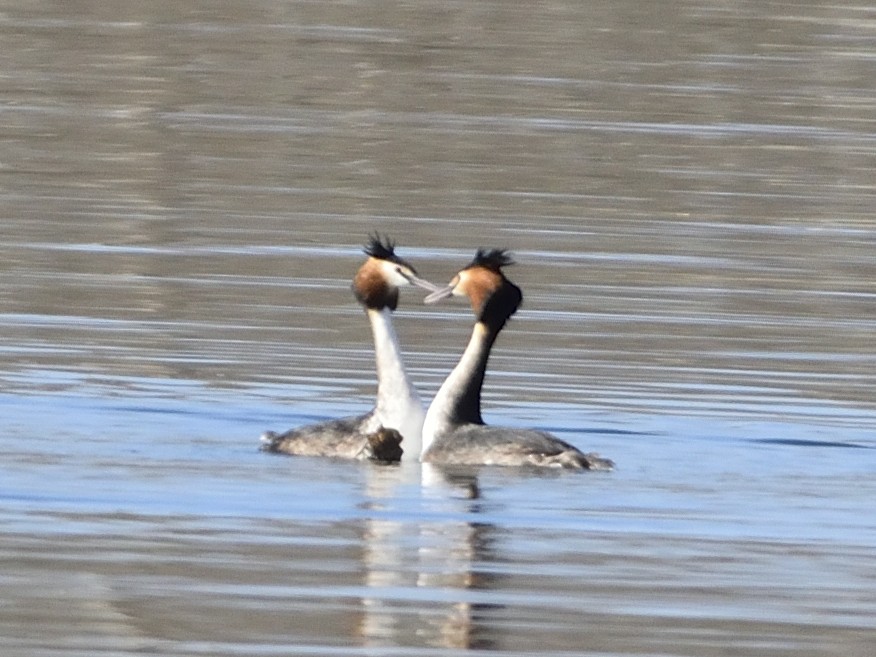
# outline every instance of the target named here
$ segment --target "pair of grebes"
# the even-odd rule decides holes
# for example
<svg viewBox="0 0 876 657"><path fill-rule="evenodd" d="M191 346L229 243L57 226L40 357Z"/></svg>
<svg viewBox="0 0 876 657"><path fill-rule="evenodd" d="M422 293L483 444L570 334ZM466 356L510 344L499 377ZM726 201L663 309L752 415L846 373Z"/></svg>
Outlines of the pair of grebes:
<svg viewBox="0 0 876 657"><path fill-rule="evenodd" d="M375 235L363 249L368 257L355 276L352 287L357 301L364 306L374 337L378 382L376 408L361 416L332 420L291 430L282 434L267 432L262 436L263 450L294 455L325 456L393 462L401 460L403 452L424 462L445 465L488 465L562 467L576 469L612 469L613 463L594 454L587 454L546 432L485 425L481 415L481 392L491 347L510 317L518 310L522 300L521 290L504 276L502 268L513 263L505 250L478 250L472 262L458 272L446 287L438 287L419 277L413 267L395 253L393 242ZM434 303L455 295L468 297L476 319L472 336L459 362L446 379L426 411L406 372L391 317L398 303L399 288L413 284L429 291L424 303Z"/></svg>

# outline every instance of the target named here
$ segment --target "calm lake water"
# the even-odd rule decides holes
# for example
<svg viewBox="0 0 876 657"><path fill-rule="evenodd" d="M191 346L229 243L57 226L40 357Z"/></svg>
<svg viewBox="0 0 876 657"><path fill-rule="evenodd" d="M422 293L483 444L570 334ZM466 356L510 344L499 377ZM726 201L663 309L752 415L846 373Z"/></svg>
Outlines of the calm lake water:
<svg viewBox="0 0 876 657"><path fill-rule="evenodd" d="M638 2L221 2L5 2L0 9L0 337L0 651L4 655L273 655L441 657L488 651L504 655L871 656L876 640L876 13L868 3ZM541 428L617 462L614 473L534 473L505 469L438 471L410 463L397 468L259 453L259 433L367 410L375 392L370 333L349 289L367 234L388 233L425 278L444 284L479 246L510 248L519 263L507 273L524 290L524 306L497 342L485 388L485 414L490 422ZM470 309L460 301L425 307L419 291L405 289L395 321L412 376L428 400L459 357L471 327Z"/></svg>

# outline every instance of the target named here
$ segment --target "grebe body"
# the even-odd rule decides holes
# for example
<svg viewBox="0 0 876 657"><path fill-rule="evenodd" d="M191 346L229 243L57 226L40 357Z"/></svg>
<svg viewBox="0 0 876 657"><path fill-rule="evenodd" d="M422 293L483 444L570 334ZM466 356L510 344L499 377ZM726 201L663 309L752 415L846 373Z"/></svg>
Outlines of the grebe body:
<svg viewBox="0 0 876 657"><path fill-rule="evenodd" d="M392 322L392 312L397 306L400 287L413 284L434 292L437 287L418 277L412 266L395 254L393 243L375 236L365 248L368 258L355 275L352 286L355 297L365 308L374 339L378 387L375 408L363 415L327 421L290 430L284 433L266 432L262 437L264 451L307 456L329 456L356 459L371 459L394 462L401 458L402 449L398 444L404 440L404 449L415 458L421 451L422 430L425 414L423 404L404 367L397 337Z"/></svg>
<svg viewBox="0 0 876 657"><path fill-rule="evenodd" d="M501 330L523 301L520 289L505 277L501 267L512 264L510 257L502 250L478 250L472 263L457 274L448 286L425 297L428 304L452 296L467 296L477 319L470 340L459 362L442 385L428 409L424 423L421 461L449 465L489 465L559 467L594 470L612 468L614 463L595 454L585 454L570 444L542 431L490 426L485 425L481 415L481 392L491 349Z"/></svg>

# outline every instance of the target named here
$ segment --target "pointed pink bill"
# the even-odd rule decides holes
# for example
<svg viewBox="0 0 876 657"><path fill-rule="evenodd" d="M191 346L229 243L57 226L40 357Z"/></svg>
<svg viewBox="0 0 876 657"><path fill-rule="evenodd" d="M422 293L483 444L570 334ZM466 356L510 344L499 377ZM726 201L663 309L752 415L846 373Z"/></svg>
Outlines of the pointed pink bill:
<svg viewBox="0 0 876 657"><path fill-rule="evenodd" d="M434 294L444 289L444 288L428 281L424 278L421 278L413 274L404 274L404 277L407 278L411 285L415 285L431 292Z"/></svg>
<svg viewBox="0 0 876 657"><path fill-rule="evenodd" d="M435 293L443 288L417 276L409 272L404 272L400 271L401 275L405 278L412 284L428 291Z"/></svg>
<svg viewBox="0 0 876 657"><path fill-rule="evenodd" d="M453 295L454 285L449 285L445 287L436 289L424 299L424 303L429 304L436 303Z"/></svg>

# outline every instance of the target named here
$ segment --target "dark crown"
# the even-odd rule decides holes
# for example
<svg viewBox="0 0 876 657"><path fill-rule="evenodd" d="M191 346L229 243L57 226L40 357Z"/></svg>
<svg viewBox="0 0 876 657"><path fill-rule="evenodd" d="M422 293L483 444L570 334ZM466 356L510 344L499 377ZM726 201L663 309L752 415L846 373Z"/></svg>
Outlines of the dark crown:
<svg viewBox="0 0 876 657"><path fill-rule="evenodd" d="M407 261L394 253L395 243L387 236L381 237L376 231L373 235L369 236L369 242L364 246L363 250L368 256L401 265L416 273L415 268Z"/></svg>
<svg viewBox="0 0 876 657"><path fill-rule="evenodd" d="M498 272L501 267L508 266L515 264L513 260L506 249L496 249L486 250L482 248L478 248L472 261L466 268L480 266Z"/></svg>
<svg viewBox="0 0 876 657"><path fill-rule="evenodd" d="M376 231L373 235L369 236L369 241L364 247L364 252L368 255L375 258L392 261L398 258L394 253L395 243L387 236L381 237Z"/></svg>

